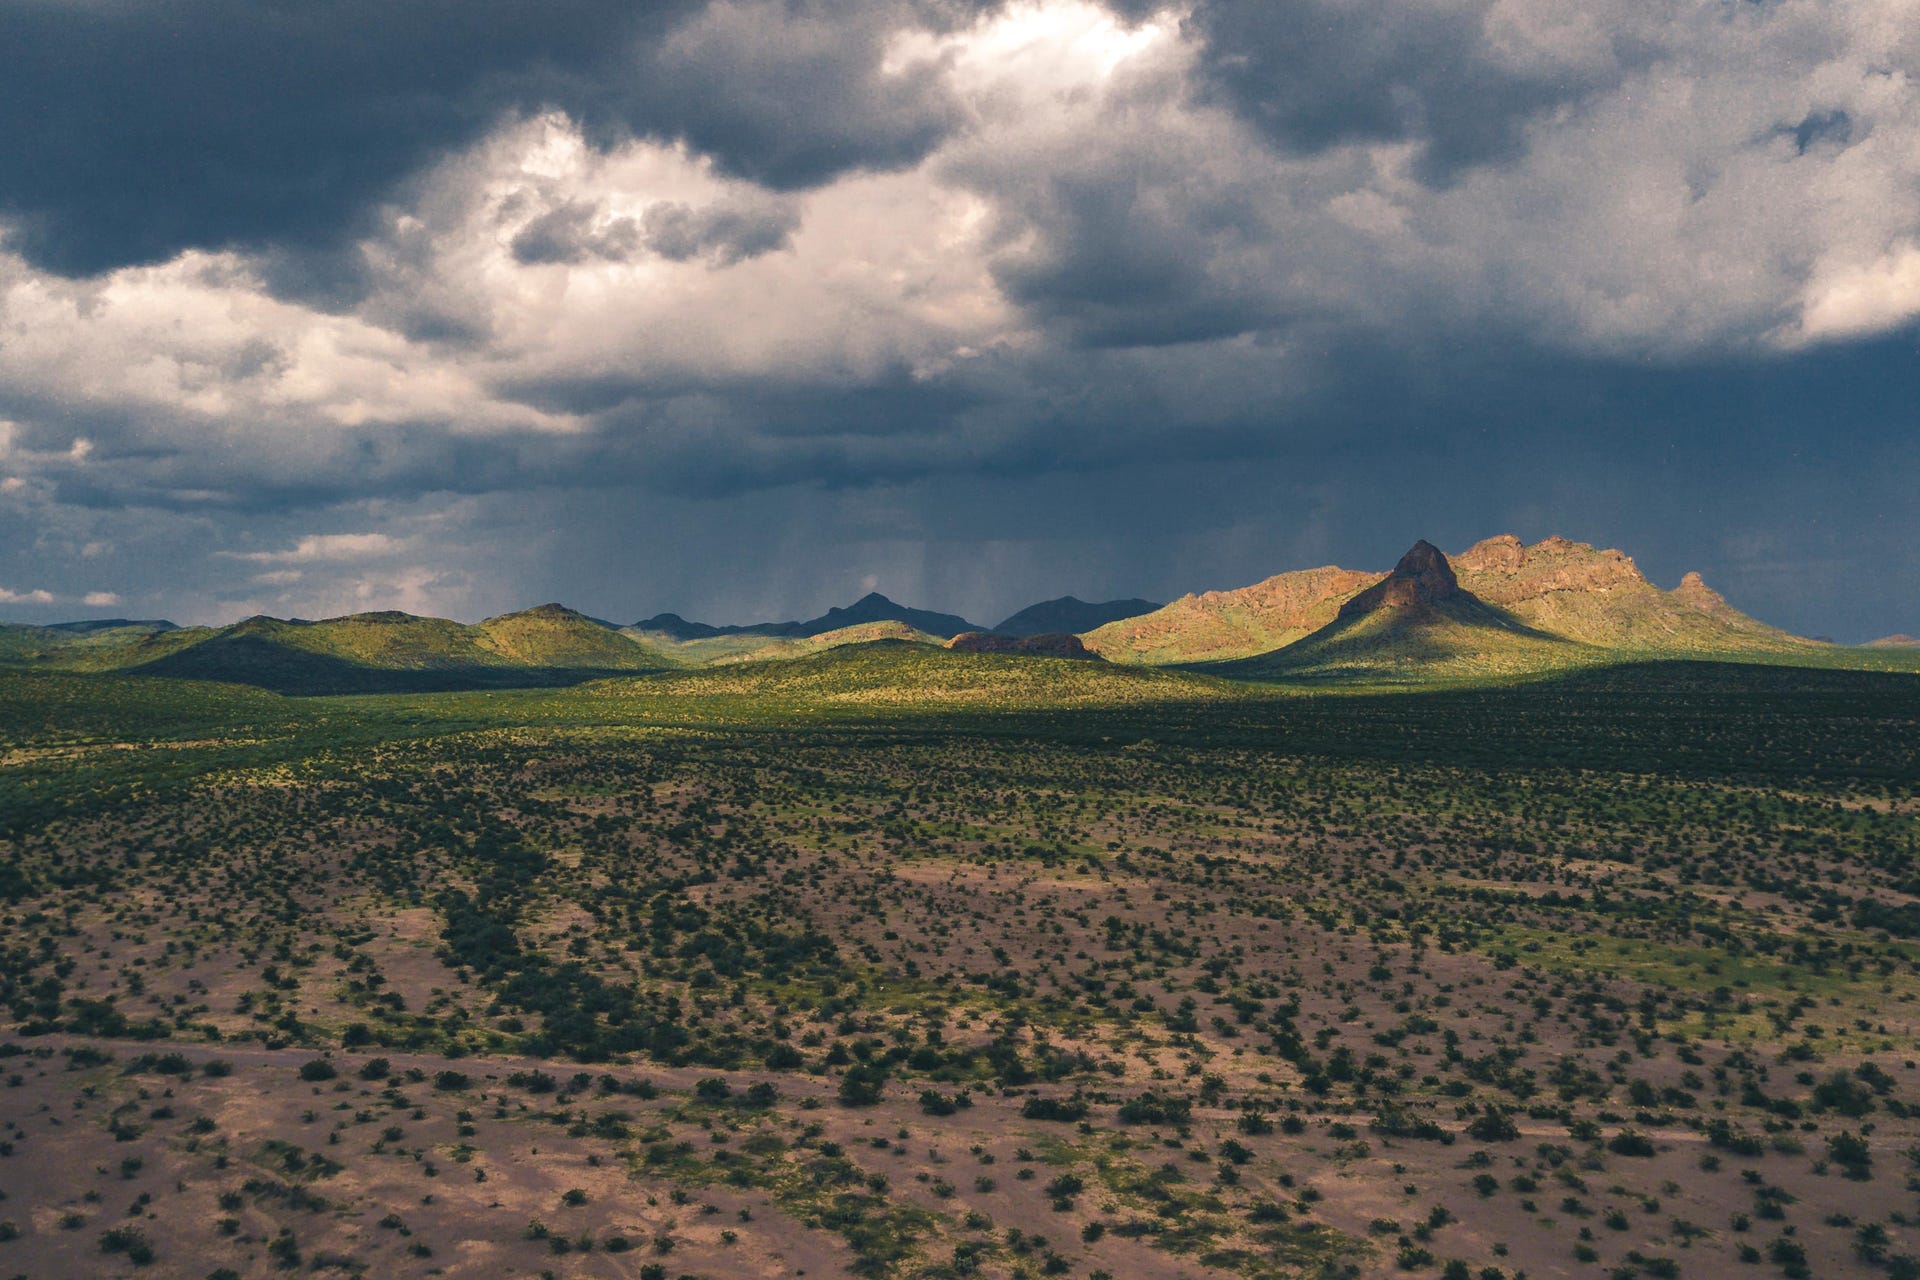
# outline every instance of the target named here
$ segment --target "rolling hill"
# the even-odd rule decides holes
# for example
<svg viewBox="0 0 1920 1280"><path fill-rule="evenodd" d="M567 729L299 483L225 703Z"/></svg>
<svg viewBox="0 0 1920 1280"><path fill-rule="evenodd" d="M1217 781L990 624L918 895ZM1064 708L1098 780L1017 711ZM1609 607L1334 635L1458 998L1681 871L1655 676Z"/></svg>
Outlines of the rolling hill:
<svg viewBox="0 0 1920 1280"><path fill-rule="evenodd" d="M1153 612L1103 625L1082 636L1088 648L1112 662L1147 665L1166 665L1250 657L1276 649L1308 635L1332 621L1342 603L1384 576L1328 566L1280 574L1248 587L1185 596Z"/></svg>
<svg viewBox="0 0 1920 1280"><path fill-rule="evenodd" d="M1245 679L1309 681L1497 678L1599 664L1675 658L1904 670L1920 667L1920 646L1903 636L1851 648L1791 635L1740 612L1693 572L1663 591L1623 553L1554 536L1532 544L1503 533L1450 558L1422 541L1388 575L1329 566L1279 574L1244 588L1187 595L1159 608L1142 599L1089 603L1067 595L1022 609L989 633L956 615L906 607L876 592L810 620L715 627L667 613L621 628L552 603L471 624L386 610L315 621L255 616L225 627L177 627L168 622L115 619L48 625L0 624L0 665L77 672L117 671L239 683L298 694L423 691L568 685L610 675L802 660L842 647L897 641L926 647L949 643L959 656L1100 658L1125 667L1182 666Z"/></svg>
<svg viewBox="0 0 1920 1280"><path fill-rule="evenodd" d="M904 622L889 620L859 623L809 636L768 635L755 632L737 631L683 639L675 637L671 632L642 630L639 625L623 629L622 634L656 650L683 666L723 665L806 656L844 645L868 643L883 640L897 640L933 644L942 643L941 638L914 628Z"/></svg>
<svg viewBox="0 0 1920 1280"><path fill-rule="evenodd" d="M786 714L868 715L880 709L934 713L964 709L991 712L1227 701L1271 696L1261 687L1187 672L1115 667L1111 664L1053 657L961 652L936 644L889 639L841 646L791 659L761 660L589 685L577 696L614 704L633 703L654 712L669 706L688 721L745 715Z"/></svg>
<svg viewBox="0 0 1920 1280"><path fill-rule="evenodd" d="M0 623L0 662L23 663L84 667L98 654L114 652L148 638L180 630L171 622L160 620L107 619L41 625Z"/></svg>
<svg viewBox="0 0 1920 1280"><path fill-rule="evenodd" d="M677 664L667 654L564 607L550 604L469 624L393 611L365 613L318 621L255 616L224 628L192 628L130 633L115 644L98 644L83 652L67 652L48 664L83 670L124 670L135 674L222 681L299 694L429 691L574 683L612 673L663 669Z"/></svg>

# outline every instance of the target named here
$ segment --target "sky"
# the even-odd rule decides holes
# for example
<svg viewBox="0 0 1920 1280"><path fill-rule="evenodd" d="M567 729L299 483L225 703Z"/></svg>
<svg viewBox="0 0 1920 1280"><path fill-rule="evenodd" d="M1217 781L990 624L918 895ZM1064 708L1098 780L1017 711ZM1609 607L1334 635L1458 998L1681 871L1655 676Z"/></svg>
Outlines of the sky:
<svg viewBox="0 0 1920 1280"><path fill-rule="evenodd" d="M1206 0L1165 8L1144 0L544 0L0 0L0 607L0 618L163 617L186 623L397 608L470 620L554 599L621 623L669 610L715 623L812 616L870 590L989 623L1048 596L1171 598L1325 563L1384 570L1418 537L1455 551L1501 531L1620 547L1663 587L1696 569L1738 606L1775 625L1850 642L1920 627L1920 2L1905 0Z"/></svg>

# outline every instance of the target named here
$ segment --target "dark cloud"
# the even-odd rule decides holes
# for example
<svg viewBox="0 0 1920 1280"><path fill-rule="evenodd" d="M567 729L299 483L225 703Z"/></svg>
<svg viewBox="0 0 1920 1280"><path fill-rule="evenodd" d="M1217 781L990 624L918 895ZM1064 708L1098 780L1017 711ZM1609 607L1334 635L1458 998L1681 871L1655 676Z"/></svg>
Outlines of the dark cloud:
<svg viewBox="0 0 1920 1280"><path fill-rule="evenodd" d="M964 119L960 106L948 94L933 63L883 69L887 41L906 17L902 6L885 3L795 3L791 0L718 0L655 46L619 108L628 124L645 120L649 131L680 137L717 158L729 171L779 189L802 189L854 168L890 168L918 161Z"/></svg>
<svg viewBox="0 0 1920 1280"><path fill-rule="evenodd" d="M774 197L732 198L697 207L673 200L650 204L640 218L608 217L598 205L572 200L533 218L516 233L508 246L515 260L525 265L576 264L590 261L629 262L647 252L676 263L702 259L715 266L728 266L787 247L800 223L800 210L791 200Z"/></svg>
<svg viewBox="0 0 1920 1280"><path fill-rule="evenodd" d="M568 202L533 219L517 232L508 246L515 260L525 265L574 264L594 259L623 262L635 257L641 246L640 228L632 218L603 219L599 208L583 202Z"/></svg>
<svg viewBox="0 0 1920 1280"><path fill-rule="evenodd" d="M1282 149L1311 152L1353 142L1408 141L1420 146L1420 171L1427 180L1444 183L1464 167L1511 159L1520 152L1525 124L1547 109L1579 98L1596 87L1594 74L1572 66L1519 68L1494 54L1486 35L1489 0L1199 0L1186 21L1203 46L1198 93L1225 104Z"/></svg>
<svg viewBox="0 0 1920 1280"><path fill-rule="evenodd" d="M678 262L702 257L722 267L787 247L801 220L798 208L792 202L768 199L727 202L696 208L675 201L654 204L644 214L641 223L647 248L661 257Z"/></svg>
<svg viewBox="0 0 1920 1280"><path fill-rule="evenodd" d="M1262 220L1257 211L1240 206L1234 193L1200 183L1197 190L1144 182L1123 153L1112 166L1044 176L1011 200L1024 201L1034 236L1026 249L996 259L993 275L1005 295L1084 345L1095 347L1147 346L1202 341L1260 328L1278 318L1273 296L1237 271L1232 252L1248 233L1258 235Z"/></svg>
<svg viewBox="0 0 1920 1280"><path fill-rule="evenodd" d="M208 547L281 548L308 534L378 529L410 540L410 562L470 584L431 606L472 618L557 597L602 617L642 617L666 608L717 622L808 615L859 596L866 578L906 602L989 619L1056 594L1170 598L1325 562L1384 569L1417 536L1454 550L1496 532L1570 536L1627 550L1664 587L1696 568L1743 609L1789 629L1854 639L1914 628L1920 561L1910 532L1920 521L1910 406L1920 399L1920 370L1907 339L1763 360L1664 370L1483 347L1450 355L1351 345L1329 354L1342 374L1306 400L1242 407L1233 420L1202 421L1184 404L1221 360L1190 348L1187 392L1152 394L1137 356L1094 352L1079 372L1105 396L1046 382L1024 388L1014 404L1055 403L1050 422L996 436L1003 405L957 384L917 390L910 379L845 393L765 387L612 417L588 437L455 440L425 428L347 440L215 499L166 498L176 487L218 484L218 463L198 453L128 458L104 443L94 460L56 476L63 501L43 514L0 506L0 587L119 590L132 611L227 619L271 602L234 577L242 561L206 562ZM281 612L390 604L321 593ZM74 615L69 604L6 607L7 617ZM320 592L330 581L320 565L288 591ZM115 530L116 550L82 556L103 526Z"/></svg>
<svg viewBox="0 0 1920 1280"><path fill-rule="evenodd" d="M1195 0L1182 30L1127 43L1079 7L941 45L985 6L935 0L704 0L642 6L565 0L534 8L484 0L328 4L0 0L0 210L32 264L78 274L215 245L246 253L78 283L0 257L0 589L121 592L131 612L315 611L389 603L476 615L557 597L606 616L807 617L875 585L911 602L991 620L1045 595L1166 597L1326 561L1384 568L1417 536L1457 548L1497 530L1620 545L1667 585L1691 567L1768 621L1848 637L1919 628L1913 340L1876 340L1920 309L1909 108L1882 69L1912 57L1858 23L1755 6L1730 23L1710 13L1464 0ZM237 556L391 533L384 565L266 563ZM920 172L803 191L849 172L904 169L933 156Z"/></svg>
<svg viewBox="0 0 1920 1280"><path fill-rule="evenodd" d="M1775 135L1793 138L1797 153L1804 155L1812 148L1822 146L1843 149L1854 142L1854 122L1848 112L1842 109L1812 110L1796 124L1779 126Z"/></svg>
<svg viewBox="0 0 1920 1280"><path fill-rule="evenodd" d="M165 259L186 248L237 247L276 253L281 286L353 297L353 273L328 252L406 177L510 115L558 107L589 123L603 144L635 135L685 139L732 171L782 187L806 186L848 169L912 163L958 121L928 67L885 75L879 66L887 36L908 15L905 7L869 5L835 23L805 4L700 5L691 0L555 0L535 6L504 0L181 0L166 5L0 0L0 49L7 51L0 98L0 215L13 224L12 246L38 265L72 276Z"/></svg>
<svg viewBox="0 0 1920 1280"><path fill-rule="evenodd" d="M611 0L559 0L533 7L504 0L425 0L400 5L374 0L185 0L163 5L12 0L0 7L0 46L9 52L0 95L0 202L22 227L16 242L34 261L66 273L88 273L132 262L157 261L188 247L325 241L335 236L377 197L435 153L470 140L506 111L566 94L571 78L605 73L620 50L673 18L673 4L636 6Z"/></svg>

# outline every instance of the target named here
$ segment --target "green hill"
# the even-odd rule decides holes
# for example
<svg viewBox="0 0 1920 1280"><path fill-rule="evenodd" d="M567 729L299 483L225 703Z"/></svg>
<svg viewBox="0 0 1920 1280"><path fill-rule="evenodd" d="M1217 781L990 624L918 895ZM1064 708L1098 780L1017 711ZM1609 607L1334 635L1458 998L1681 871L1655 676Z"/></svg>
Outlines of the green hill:
<svg viewBox="0 0 1920 1280"><path fill-rule="evenodd" d="M620 633L663 654L670 661L661 665L702 666L797 658L845 645L887 640L940 643L941 639L899 621L864 622L810 636L777 636L741 631L682 639L669 632L626 628Z"/></svg>
<svg viewBox="0 0 1920 1280"><path fill-rule="evenodd" d="M677 664L666 652L558 604L549 603L536 608L486 619L477 626L479 647L508 662L528 666L609 670L657 669Z"/></svg>
<svg viewBox="0 0 1920 1280"><path fill-rule="evenodd" d="M1088 648L1113 663L1168 665L1252 657L1301 639L1333 620L1341 604L1381 578L1380 574L1327 567L1280 574L1245 588L1185 596L1153 612L1102 625L1081 636Z"/></svg>
<svg viewBox="0 0 1920 1280"><path fill-rule="evenodd" d="M1229 700L1261 695L1247 686L1186 672L1125 668L1073 659L956 652L936 645L895 639L839 646L805 657L748 662L591 685L580 696L644 702L650 710L666 704L683 706L688 714L721 717L751 712L858 714L878 709L1011 711Z"/></svg>
<svg viewBox="0 0 1920 1280"><path fill-rule="evenodd" d="M173 623L159 620L115 619L45 625L0 623L0 663L39 665L63 669L83 669L113 660L112 656L146 640L180 632Z"/></svg>
<svg viewBox="0 0 1920 1280"><path fill-rule="evenodd" d="M309 694L428 691L570 684L615 673L662 669L678 664L665 653L562 606L546 605L471 625L391 610L316 621L286 620L257 616L219 630L198 629L151 636L104 656L97 669L122 668L141 674L248 684L284 693Z"/></svg>

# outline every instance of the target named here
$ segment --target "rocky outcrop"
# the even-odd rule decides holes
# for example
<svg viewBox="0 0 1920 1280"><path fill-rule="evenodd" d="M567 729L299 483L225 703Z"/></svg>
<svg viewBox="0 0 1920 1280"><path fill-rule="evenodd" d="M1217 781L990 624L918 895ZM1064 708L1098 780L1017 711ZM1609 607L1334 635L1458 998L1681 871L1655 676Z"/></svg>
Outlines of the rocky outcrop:
<svg viewBox="0 0 1920 1280"><path fill-rule="evenodd" d="M1529 547L1512 534L1505 534L1484 540L1452 560L1465 588L1492 604L1505 608L1557 592L1610 592L1620 589L1653 589L1631 558L1616 550L1602 549L1553 535Z"/></svg>
<svg viewBox="0 0 1920 1280"><path fill-rule="evenodd" d="M1337 613L1340 618L1356 617L1381 609L1433 608L1462 595L1461 587L1445 555L1430 543L1420 540L1408 550L1386 578L1362 591L1343 604Z"/></svg>
<svg viewBox="0 0 1920 1280"><path fill-rule="evenodd" d="M1730 609L1729 604L1722 595L1707 585L1699 572L1689 571L1683 577L1680 583L1671 594L1676 600L1706 612L1717 613Z"/></svg>
<svg viewBox="0 0 1920 1280"><path fill-rule="evenodd" d="M1076 635L1061 633L1051 633L1020 637L973 631L958 635L948 642L947 647L957 652L1007 654L1075 659L1100 660L1098 655L1088 649Z"/></svg>

